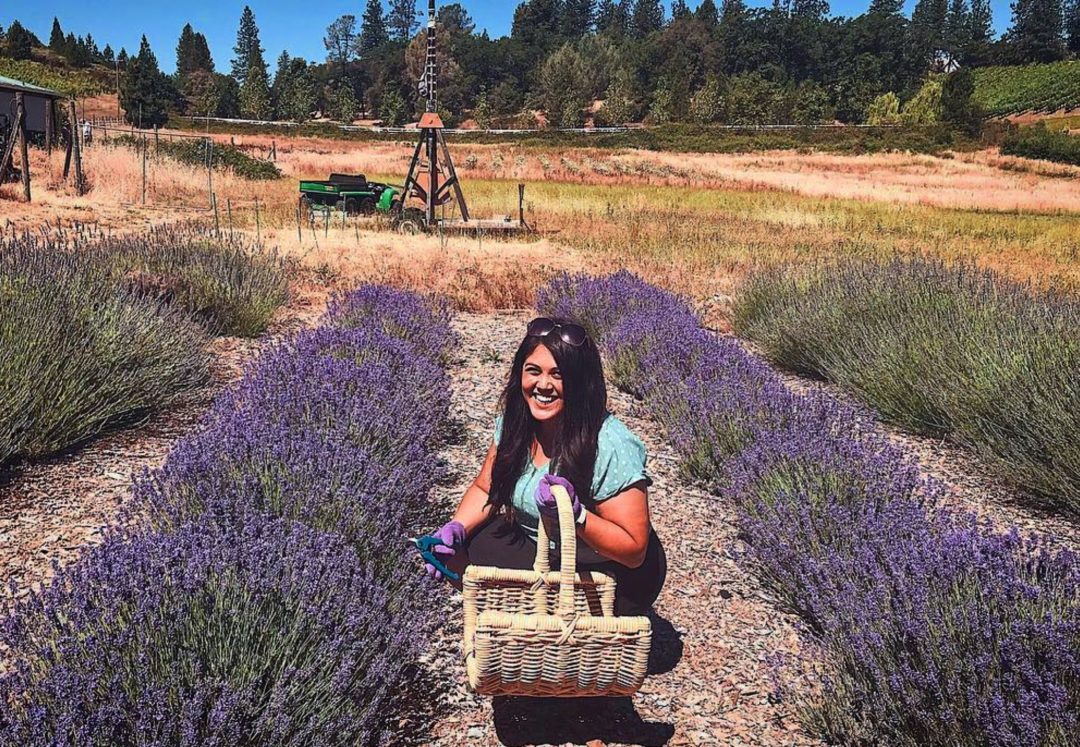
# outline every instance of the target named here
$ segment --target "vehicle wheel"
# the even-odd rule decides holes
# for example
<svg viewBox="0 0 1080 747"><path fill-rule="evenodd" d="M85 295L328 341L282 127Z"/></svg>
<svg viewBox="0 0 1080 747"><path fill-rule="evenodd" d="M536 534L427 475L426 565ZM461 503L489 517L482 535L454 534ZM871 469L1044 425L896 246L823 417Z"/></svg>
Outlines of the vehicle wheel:
<svg viewBox="0 0 1080 747"><path fill-rule="evenodd" d="M399 233L409 235L415 235L424 232L426 221L423 211L414 208L410 208L403 211L397 223L397 229Z"/></svg>
<svg viewBox="0 0 1080 747"><path fill-rule="evenodd" d="M360 200L358 210L361 215L371 215L375 213L376 209L376 203L374 199L370 197L365 197Z"/></svg>
<svg viewBox="0 0 1080 747"><path fill-rule="evenodd" d="M344 211L349 215L356 215L360 209L360 204L356 198L349 198L344 201Z"/></svg>

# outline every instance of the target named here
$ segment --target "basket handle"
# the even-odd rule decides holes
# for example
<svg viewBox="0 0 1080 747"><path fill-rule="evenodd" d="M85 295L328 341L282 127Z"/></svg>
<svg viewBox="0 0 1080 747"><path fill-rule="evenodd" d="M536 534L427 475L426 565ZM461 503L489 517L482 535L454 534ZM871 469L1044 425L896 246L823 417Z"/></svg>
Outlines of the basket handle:
<svg viewBox="0 0 1080 747"><path fill-rule="evenodd" d="M559 607L557 614L565 617L573 614L575 608L574 601L574 594L576 563L576 531L571 500L566 490L558 485L552 485L551 489L557 505L559 522L561 557ZM536 556L534 563L534 571L544 574L550 571L549 541L543 517L538 521L538 540Z"/></svg>

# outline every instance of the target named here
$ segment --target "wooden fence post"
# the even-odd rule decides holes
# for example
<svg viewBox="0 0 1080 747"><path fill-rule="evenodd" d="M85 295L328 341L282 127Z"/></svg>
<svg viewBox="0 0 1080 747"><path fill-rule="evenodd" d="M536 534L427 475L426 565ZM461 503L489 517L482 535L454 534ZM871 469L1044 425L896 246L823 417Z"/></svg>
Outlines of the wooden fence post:
<svg viewBox="0 0 1080 747"><path fill-rule="evenodd" d="M25 124L25 116L24 97L22 92L16 92L16 123L17 133L20 141L21 175L25 200L30 203L31 197L30 167L28 157L28 148Z"/></svg>
<svg viewBox="0 0 1080 747"><path fill-rule="evenodd" d="M70 147L74 160L76 193L81 196L84 192L84 177L81 158L81 148L79 138L79 132L75 100L72 98L69 102L69 116L71 127L71 138Z"/></svg>

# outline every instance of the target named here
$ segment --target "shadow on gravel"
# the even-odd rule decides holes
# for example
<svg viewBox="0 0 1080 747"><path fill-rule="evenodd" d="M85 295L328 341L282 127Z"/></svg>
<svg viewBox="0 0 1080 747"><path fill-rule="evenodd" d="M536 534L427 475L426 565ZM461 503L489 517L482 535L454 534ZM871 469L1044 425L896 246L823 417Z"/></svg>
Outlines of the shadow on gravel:
<svg viewBox="0 0 1080 747"><path fill-rule="evenodd" d="M558 698L494 697L493 702L495 730L502 744L513 747L536 744L584 744L592 740L630 744L645 747L666 745L675 732L674 725L664 722L648 722L642 719L634 707L632 698ZM653 641L648 664L648 675L656 675L671 671L682 657L683 649L682 636L669 622L651 609L648 614L653 624Z"/></svg>
<svg viewBox="0 0 1080 747"><path fill-rule="evenodd" d="M522 747L535 744L582 744L598 739L604 742L616 742L647 747L666 745L675 732L674 725L663 722L646 722L637 713L630 697L607 698L537 698L500 696L493 698L494 724L500 742L508 747Z"/></svg>

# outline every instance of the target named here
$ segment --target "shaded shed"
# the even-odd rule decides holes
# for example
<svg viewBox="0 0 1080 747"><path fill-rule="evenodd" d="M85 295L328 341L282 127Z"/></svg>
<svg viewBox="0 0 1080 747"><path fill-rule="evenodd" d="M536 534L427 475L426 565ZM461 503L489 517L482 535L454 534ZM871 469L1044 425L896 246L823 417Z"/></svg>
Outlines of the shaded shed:
<svg viewBox="0 0 1080 747"><path fill-rule="evenodd" d="M25 116L25 125L28 135L39 135L52 136L57 118L56 103L65 97L61 93L0 75L0 132L6 131L15 120L16 106L15 101L16 93L23 93Z"/></svg>

